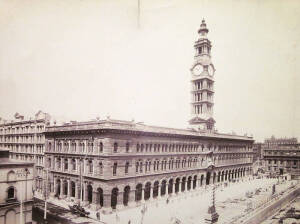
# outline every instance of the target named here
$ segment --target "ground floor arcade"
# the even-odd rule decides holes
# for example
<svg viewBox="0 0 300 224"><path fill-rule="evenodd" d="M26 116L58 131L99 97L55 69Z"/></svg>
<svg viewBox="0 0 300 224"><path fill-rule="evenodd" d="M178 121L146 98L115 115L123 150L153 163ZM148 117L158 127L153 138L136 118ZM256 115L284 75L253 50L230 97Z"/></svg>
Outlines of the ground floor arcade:
<svg viewBox="0 0 300 224"><path fill-rule="evenodd" d="M96 210L100 209L104 212L108 212L114 209L119 208L134 206L138 205L145 201L154 200L161 198L175 197L177 195L188 191L192 191L200 188L204 188L208 185L215 184L225 184L229 182L235 181L251 174L251 167L231 167L233 168L221 169L217 169L211 173L204 170L199 172L185 172L173 174L157 175L150 177L146 176L106 181L84 177L82 182L79 180L78 176L69 176L57 173L53 175L53 180L50 188L54 195L58 197L79 202Z"/></svg>

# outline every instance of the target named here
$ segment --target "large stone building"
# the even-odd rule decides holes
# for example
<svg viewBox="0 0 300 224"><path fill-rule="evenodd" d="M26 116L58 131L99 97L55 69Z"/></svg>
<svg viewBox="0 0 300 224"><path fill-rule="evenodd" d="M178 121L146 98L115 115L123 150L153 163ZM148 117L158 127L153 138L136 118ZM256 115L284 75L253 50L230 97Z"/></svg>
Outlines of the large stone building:
<svg viewBox="0 0 300 224"><path fill-rule="evenodd" d="M10 150L10 158L25 161L31 161L35 162L34 176L36 177L34 186L36 190L42 190L43 184L44 151L45 139L44 133L46 125L48 125L50 120L50 116L46 113L40 111L35 114L34 118L24 119L24 116L17 113L15 115L15 120L8 120L0 119L0 148L2 148Z"/></svg>
<svg viewBox="0 0 300 224"><path fill-rule="evenodd" d="M270 139L266 140L263 146L263 157L265 164L265 168L267 172L272 175L283 175L287 174L294 178L300 178L300 144L298 143L296 138L284 138L276 139L274 136Z"/></svg>
<svg viewBox="0 0 300 224"><path fill-rule="evenodd" d="M32 193L33 181L33 172L34 166L33 162L18 161L9 159L9 150L0 150L0 204L0 224L27 224L32 223L32 213L33 197Z"/></svg>
<svg viewBox="0 0 300 224"><path fill-rule="evenodd" d="M150 126L130 121L123 121L107 119L87 122L75 122L58 126L48 126L45 133L46 141L45 162L50 171L50 189L53 194L67 200L82 201L83 205L89 204L92 208L97 209L101 207L101 211L105 212L118 207L139 205L142 201L170 197L174 197L178 194L215 183L220 184L239 179L252 173L252 147L253 141L251 137L217 133L214 128L213 109L212 99L213 95L213 76L214 68L210 60L211 45L206 36L208 30L203 20L199 32L200 36L194 46L196 51L195 62L191 70L192 74L192 118L189 122L193 128L187 129L178 129ZM216 168L212 171L207 171L208 157L212 155Z"/></svg>

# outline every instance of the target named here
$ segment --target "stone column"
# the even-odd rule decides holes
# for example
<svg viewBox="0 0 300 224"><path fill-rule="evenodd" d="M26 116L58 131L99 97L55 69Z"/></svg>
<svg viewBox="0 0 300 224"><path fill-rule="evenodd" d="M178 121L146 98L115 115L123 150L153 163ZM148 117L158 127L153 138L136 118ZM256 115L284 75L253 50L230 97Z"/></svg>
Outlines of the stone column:
<svg viewBox="0 0 300 224"><path fill-rule="evenodd" d="M144 202L145 201L144 196L144 188L142 188L142 197L141 202Z"/></svg>
<svg viewBox="0 0 300 224"><path fill-rule="evenodd" d="M80 200L80 183L79 182L75 182L75 199Z"/></svg>
<svg viewBox="0 0 300 224"><path fill-rule="evenodd" d="M87 184L88 183L84 182L83 187L84 192L83 195L83 201L86 202L88 201L88 197Z"/></svg>
<svg viewBox="0 0 300 224"><path fill-rule="evenodd" d="M174 197L175 193L175 189L176 181L173 182L172 190L172 194Z"/></svg>
<svg viewBox="0 0 300 224"><path fill-rule="evenodd" d="M112 211L111 204L111 194L107 192L103 192L103 205L102 209L104 214L106 214Z"/></svg>
<svg viewBox="0 0 300 224"><path fill-rule="evenodd" d="M185 192L187 192L188 191L187 186L188 179L187 181L186 179L185 184Z"/></svg>
<svg viewBox="0 0 300 224"><path fill-rule="evenodd" d="M157 198L160 198L161 196L161 185L158 185L158 187Z"/></svg>
<svg viewBox="0 0 300 224"><path fill-rule="evenodd" d="M135 204L135 190L130 190L129 194L129 198L128 205L130 206L134 206Z"/></svg>
<svg viewBox="0 0 300 224"><path fill-rule="evenodd" d="M150 190L150 196L149 200L153 200L153 187L151 187Z"/></svg>
<svg viewBox="0 0 300 224"><path fill-rule="evenodd" d="M63 195L63 181L61 178L60 185L60 193L59 197L61 198Z"/></svg>
<svg viewBox="0 0 300 224"><path fill-rule="evenodd" d="M168 197L168 188L169 184L167 184L166 187L165 193L165 197Z"/></svg>
<svg viewBox="0 0 300 224"><path fill-rule="evenodd" d="M92 199L91 208L94 210L96 210L100 208L99 198L98 193L97 191L93 191L92 194Z"/></svg>
<svg viewBox="0 0 300 224"><path fill-rule="evenodd" d="M181 189L182 183L180 180L179 185L179 189L178 193L181 193Z"/></svg>
<svg viewBox="0 0 300 224"><path fill-rule="evenodd" d="M55 196L56 193L56 178L53 178L53 190Z"/></svg>
<svg viewBox="0 0 300 224"><path fill-rule="evenodd" d="M67 197L69 200L70 196L70 180L67 180L67 184L68 188Z"/></svg>
<svg viewBox="0 0 300 224"><path fill-rule="evenodd" d="M123 208L124 207L123 200L124 192L119 192L118 195L117 200L117 204L116 208L119 209Z"/></svg>

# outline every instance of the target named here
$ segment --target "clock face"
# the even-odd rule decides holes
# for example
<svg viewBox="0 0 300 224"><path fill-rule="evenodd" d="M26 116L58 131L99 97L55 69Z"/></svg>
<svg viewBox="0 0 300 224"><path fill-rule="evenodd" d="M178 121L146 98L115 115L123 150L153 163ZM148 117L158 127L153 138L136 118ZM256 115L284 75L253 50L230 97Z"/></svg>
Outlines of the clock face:
<svg viewBox="0 0 300 224"><path fill-rule="evenodd" d="M213 76L214 74L214 69L211 63L208 67L208 72L210 76Z"/></svg>
<svg viewBox="0 0 300 224"><path fill-rule="evenodd" d="M200 75L203 71L203 66L201 64L197 64L193 69L193 74L196 75Z"/></svg>

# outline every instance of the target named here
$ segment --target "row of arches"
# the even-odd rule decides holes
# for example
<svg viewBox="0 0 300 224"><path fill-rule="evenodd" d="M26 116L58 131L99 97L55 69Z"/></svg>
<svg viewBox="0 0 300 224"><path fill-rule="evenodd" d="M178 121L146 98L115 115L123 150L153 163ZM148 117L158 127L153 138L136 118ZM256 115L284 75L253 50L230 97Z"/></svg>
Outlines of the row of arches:
<svg viewBox="0 0 300 224"><path fill-rule="evenodd" d="M135 184L129 184L123 187L113 187L109 193L106 193L107 197L104 203L104 190L100 187L96 188L90 183L85 183L83 187L77 182L58 179L56 181L56 194L62 196L66 195L67 196L72 197L86 201L89 203L94 203L103 207L105 202L106 207L111 207L113 210L118 205L128 206L129 202L134 202L138 203L141 201L146 201L150 199L154 199L165 196L177 194L183 192L190 191L197 188L214 183L220 183L237 179L245 176L250 170L250 168L237 168L239 169L223 170L212 172L207 172L203 174L185 176L169 178L170 179L165 178L160 180L153 180L142 183L142 182ZM80 196L80 188L81 189L81 195Z"/></svg>

